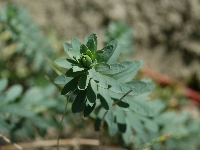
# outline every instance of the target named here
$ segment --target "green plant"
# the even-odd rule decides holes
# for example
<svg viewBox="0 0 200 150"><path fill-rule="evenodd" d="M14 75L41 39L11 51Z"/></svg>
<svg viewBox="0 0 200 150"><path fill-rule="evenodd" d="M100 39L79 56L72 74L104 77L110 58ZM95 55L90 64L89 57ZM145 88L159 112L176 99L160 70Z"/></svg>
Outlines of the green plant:
<svg viewBox="0 0 200 150"><path fill-rule="evenodd" d="M63 84L64 86L61 91L61 95L67 95L72 103L71 109L73 113L82 112L85 117L89 116L95 118L95 129L99 130L104 120L107 124L110 135L114 135L119 132L121 133L123 138L127 144L131 142L132 130L135 130L138 135L139 135L136 143L136 147L140 147L144 143L150 140L144 133L144 129L156 132L158 129L158 125L154 123L153 112L146 104L146 98L149 92L154 88L154 84L149 80L133 80L133 79L141 65L141 61L125 61L120 63L116 63L118 57L121 49L117 44L116 40L112 41L100 50L97 50L97 38L95 34L86 37L83 45L77 38L72 38L71 43L64 43L64 49L68 56L68 57L56 59L55 63L59 66L67 69L66 73L60 75L53 81L57 84Z"/></svg>
<svg viewBox="0 0 200 150"><path fill-rule="evenodd" d="M32 87L27 90L23 94L23 88L20 84L13 85L8 88L8 80L4 78L5 79L0 79L0 130L9 133L12 141L16 141L18 137L30 137L34 138L38 132L42 136L44 136L49 126L57 127L58 123L57 119L55 115L60 111L65 110L62 106L65 100L58 97L61 97L55 93L57 93L56 87L52 85L48 85L44 87ZM60 102L58 103L58 99Z"/></svg>
<svg viewBox="0 0 200 150"><path fill-rule="evenodd" d="M0 13L0 36L1 40L0 44L1 52L0 61L0 65L1 77L8 77L12 80L17 80L24 79L31 76L31 74L35 74L35 76L38 76L37 72L42 71L48 74L51 70L44 58L44 56L51 56L53 52L52 48L45 38L41 35L41 31L39 29L38 25L30 18L26 9L23 9L16 5L12 4L10 5L6 5L1 8Z"/></svg>
<svg viewBox="0 0 200 150"><path fill-rule="evenodd" d="M104 31L105 38L104 43L104 45L107 45L110 41L114 40L118 40L118 41L121 45L121 55L125 57L126 57L125 59L127 59L127 57L128 56L133 52L133 38L132 34L131 29L128 25L123 22L110 22L108 25L108 26Z"/></svg>

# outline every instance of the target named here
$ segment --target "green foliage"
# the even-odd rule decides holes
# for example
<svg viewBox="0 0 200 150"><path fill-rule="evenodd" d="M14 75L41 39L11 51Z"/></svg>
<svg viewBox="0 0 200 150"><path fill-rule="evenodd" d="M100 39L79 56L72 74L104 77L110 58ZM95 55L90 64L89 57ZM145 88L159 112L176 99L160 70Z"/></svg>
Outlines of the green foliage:
<svg viewBox="0 0 200 150"><path fill-rule="evenodd" d="M141 81L137 80L133 80L138 70L141 66L141 61L126 61L119 63L116 62L119 55L120 49L118 46L117 41L111 41L105 47L100 50L97 50L97 38L95 34L92 34L86 37L83 45L77 38L72 38L71 44L65 42L64 47L65 51L70 59L66 58L56 59L55 62L59 67L67 68L67 72L59 76L55 79L55 83L65 85L61 91L61 95L67 95L70 91L75 98L72 101L72 113L82 112L85 117L89 116L95 110L96 117L95 120L95 129L99 130L104 115L108 110L108 114L104 118L108 126L108 133L113 136L120 132L123 138L127 144L131 142L132 131L135 130L138 139L135 143L139 145L150 140L152 140L146 135L144 130L149 130L154 132L158 132L158 125L153 118L154 114L152 110L146 103L146 98L149 92L154 88L154 84L149 80L145 80ZM122 99L123 96L130 91L130 93Z"/></svg>
<svg viewBox="0 0 200 150"><path fill-rule="evenodd" d="M104 31L105 36L104 45L107 45L110 41L114 40L118 40L121 45L121 52L124 57L127 57L132 51L133 53L133 38L131 30L131 28L127 26L124 22L110 22L108 25L108 26Z"/></svg>
<svg viewBox="0 0 200 150"><path fill-rule="evenodd" d="M8 80L4 78L5 79L0 79L0 127L1 131L9 132L12 140L16 140L17 136L25 137L29 136L30 137L35 137L36 132L43 136L46 131L47 131L48 127L52 126L57 127L58 123L55 118L55 112L62 104L57 103L58 98L60 100L59 95L52 94L57 92L53 85L49 85L45 87L34 87L30 88L23 94L23 89L21 85L14 85L7 89L8 84Z"/></svg>
<svg viewBox="0 0 200 150"><path fill-rule="evenodd" d="M30 76L30 72L35 73L41 71L48 72L52 70L47 64L43 56L51 56L53 51L52 47L50 45L47 41L41 34L39 28L35 22L30 18L26 9L22 9L16 5L12 4L13 5L7 5L3 6L0 10L0 48L1 48L0 65L1 77L9 77L13 80L16 76L19 78L25 78Z"/></svg>

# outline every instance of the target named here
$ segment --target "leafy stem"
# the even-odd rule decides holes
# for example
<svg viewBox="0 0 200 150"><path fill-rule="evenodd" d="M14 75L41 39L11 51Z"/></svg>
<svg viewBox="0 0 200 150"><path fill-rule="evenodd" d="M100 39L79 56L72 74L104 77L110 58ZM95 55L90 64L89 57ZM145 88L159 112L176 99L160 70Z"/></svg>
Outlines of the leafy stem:
<svg viewBox="0 0 200 150"><path fill-rule="evenodd" d="M102 142L102 135L103 127L106 115L108 112L108 110L106 110L102 118L100 125L99 138L100 144L100 148L101 150ZM129 93L133 91L133 88L131 88L128 92L123 95L119 100L115 101L112 105L113 107L117 105L117 104L123 100L123 98L125 98Z"/></svg>

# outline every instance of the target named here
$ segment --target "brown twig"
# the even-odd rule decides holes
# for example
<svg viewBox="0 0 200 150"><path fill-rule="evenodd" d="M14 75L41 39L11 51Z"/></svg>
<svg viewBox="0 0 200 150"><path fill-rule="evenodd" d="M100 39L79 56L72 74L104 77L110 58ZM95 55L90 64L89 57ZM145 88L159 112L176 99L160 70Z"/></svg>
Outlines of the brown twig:
<svg viewBox="0 0 200 150"><path fill-rule="evenodd" d="M75 139L62 139L58 140L60 141L60 146L74 146L78 144L81 145L100 146L99 145L99 140L91 139L79 139L73 138ZM19 143L20 147L26 149L31 148L48 147L57 146L57 138L56 140L52 140L40 141L25 143ZM8 144L10 145L0 146L0 150L12 150L15 146L15 148L17 147L12 144Z"/></svg>
<svg viewBox="0 0 200 150"><path fill-rule="evenodd" d="M106 112L104 114L100 123L99 139L100 143L99 148L101 150L102 148L102 144L103 146L102 141L102 135L103 127L105 119L105 117L108 112L108 110L106 110ZM123 101L121 100L129 94L129 93L133 91L132 87L128 92L123 95L119 100L115 101L112 105L113 106L117 105L120 101Z"/></svg>
<svg viewBox="0 0 200 150"><path fill-rule="evenodd" d="M13 143L10 141L11 140L1 134L0 135L1 139L2 138L13 147L14 147L19 150L23 150L23 148L19 145L15 143ZM0 150L1 150L1 147L0 145ZM2 149L3 150L3 147Z"/></svg>

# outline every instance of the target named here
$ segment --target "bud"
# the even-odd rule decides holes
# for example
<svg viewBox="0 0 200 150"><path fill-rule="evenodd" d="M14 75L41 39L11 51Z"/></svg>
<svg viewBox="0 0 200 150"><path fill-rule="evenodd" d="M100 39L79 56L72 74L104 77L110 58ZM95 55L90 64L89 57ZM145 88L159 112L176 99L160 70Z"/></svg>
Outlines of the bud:
<svg viewBox="0 0 200 150"><path fill-rule="evenodd" d="M83 55L81 58L81 63L82 61L83 66L88 67L92 64L92 62L91 58L87 55Z"/></svg>

